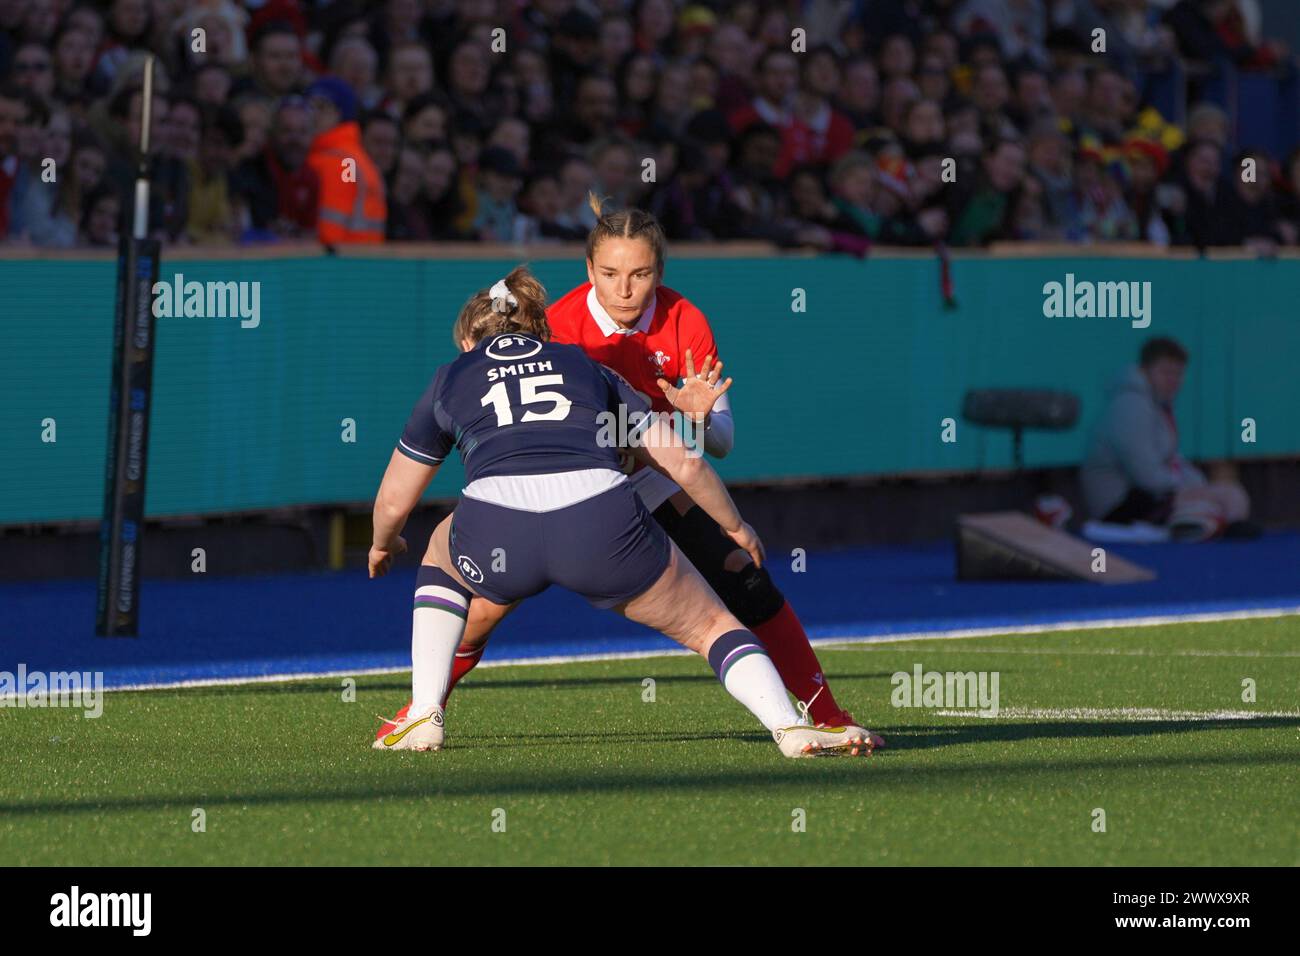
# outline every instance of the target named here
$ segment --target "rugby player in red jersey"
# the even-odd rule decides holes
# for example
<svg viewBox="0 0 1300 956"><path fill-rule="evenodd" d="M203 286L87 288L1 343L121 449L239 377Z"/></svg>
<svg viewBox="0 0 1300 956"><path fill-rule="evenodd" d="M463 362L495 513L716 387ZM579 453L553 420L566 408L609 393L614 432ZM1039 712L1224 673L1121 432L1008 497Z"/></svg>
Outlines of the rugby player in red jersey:
<svg viewBox="0 0 1300 956"><path fill-rule="evenodd" d="M716 382L721 363L710 367L718 352L707 318L681 294L662 285L667 239L652 214L634 209L605 214L594 195L591 202L598 220L587 240L588 281L554 302L546 312L554 341L580 345L589 357L615 370L652 402L655 411L668 412L678 407L702 428L704 452L723 458L733 446L734 427L727 395L700 401L701 388L690 388L690 401L675 383L690 373L707 382ZM725 537L720 528L667 477L648 467L632 473L632 484L648 510L709 583L729 610L761 640L788 691L806 705L811 722L828 726L859 727L853 717L836 702L799 619L768 574ZM472 603L447 694L480 660L492 629L513 609L477 599ZM387 721L375 736L387 735L395 724ZM885 744L878 735L870 734L874 748ZM394 720L405 717L404 707Z"/></svg>

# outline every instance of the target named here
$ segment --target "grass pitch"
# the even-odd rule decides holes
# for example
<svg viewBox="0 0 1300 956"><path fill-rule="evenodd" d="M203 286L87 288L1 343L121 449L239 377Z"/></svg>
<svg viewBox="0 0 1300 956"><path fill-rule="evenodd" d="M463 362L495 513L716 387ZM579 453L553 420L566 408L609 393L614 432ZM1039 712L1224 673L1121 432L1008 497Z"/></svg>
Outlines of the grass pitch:
<svg viewBox="0 0 1300 956"><path fill-rule="evenodd" d="M407 698L407 675L359 678L355 703L344 702L341 680L108 694L100 719L84 719L78 710L0 709L0 859L9 864L849 864L1298 864L1300 858L1300 617L970 639L913 641L818 650L839 700L890 743L870 759L786 760L696 657L677 657L478 669L454 694L449 711L449 749L435 755L370 751L375 713L391 714ZM891 706L891 675L919 664L927 671L997 671L1002 715L994 719ZM1241 700L1246 678L1255 681L1257 701ZM646 677L655 679L655 702L643 702ZM1105 811L1105 832L1094 832L1097 807ZM199 808L206 831L194 832Z"/></svg>

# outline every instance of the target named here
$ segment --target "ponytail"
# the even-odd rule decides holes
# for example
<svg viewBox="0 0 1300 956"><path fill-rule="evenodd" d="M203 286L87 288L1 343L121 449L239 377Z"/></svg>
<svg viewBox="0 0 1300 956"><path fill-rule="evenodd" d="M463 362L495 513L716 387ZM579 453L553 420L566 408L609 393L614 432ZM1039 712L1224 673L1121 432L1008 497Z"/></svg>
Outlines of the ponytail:
<svg viewBox="0 0 1300 956"><path fill-rule="evenodd" d="M485 337L510 332L521 332L545 340L551 337L546 315L546 290L526 265L520 265L489 289L480 290L464 305L453 327L453 339L458 348L466 337L475 345Z"/></svg>

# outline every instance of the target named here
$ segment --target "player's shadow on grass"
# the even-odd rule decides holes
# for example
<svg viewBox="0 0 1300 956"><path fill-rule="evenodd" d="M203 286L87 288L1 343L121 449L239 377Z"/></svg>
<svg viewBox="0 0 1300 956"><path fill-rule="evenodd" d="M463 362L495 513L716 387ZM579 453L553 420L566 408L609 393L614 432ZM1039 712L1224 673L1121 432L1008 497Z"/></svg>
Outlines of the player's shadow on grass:
<svg viewBox="0 0 1300 956"><path fill-rule="evenodd" d="M525 737L476 737L471 734L464 737L464 746L479 749L505 749L512 748L535 749L539 742L544 742L549 747L607 746L611 739L626 740L640 744L657 743L687 743L701 741L732 741L772 747L772 736L762 733L707 731L691 732L610 730L602 732L580 732L530 733Z"/></svg>
<svg viewBox="0 0 1300 956"><path fill-rule="evenodd" d="M596 686L630 685L639 688L642 680L647 677L653 677L660 688L679 683L701 683L717 685L717 676L705 669L701 674L675 675L659 677L652 673L647 673L633 677L605 677L583 678L558 677L553 679L529 678L521 680L500 680L489 678L467 678L464 684L458 686L457 690L533 688L563 689ZM893 672L862 673L836 672L833 676L834 680L889 678Z"/></svg>
<svg viewBox="0 0 1300 956"><path fill-rule="evenodd" d="M905 725L889 728L874 728L888 740L893 750L927 749L973 743L1008 742L1041 739L1138 737L1172 733L1191 733L1212 730L1240 730L1248 728L1262 728L1300 727L1300 719L1281 717L1262 717L1248 720L1234 719L1194 721L1163 720L1151 721L1039 721L1006 722L995 718L982 719L980 723L927 726Z"/></svg>
<svg viewBox="0 0 1300 956"><path fill-rule="evenodd" d="M343 779L336 778L329 790L319 784L274 790L225 792L195 791L165 796L138 796L75 800L43 800L0 803L0 813L17 817L55 813L96 814L119 811L174 811L187 821L192 807L273 807L290 804L372 803L380 798L427 800L465 798L549 797L567 794L607 797L633 791L671 794L742 790L752 798L769 787L790 787L805 793L811 779L821 793L842 789L857 795L872 787L939 788L961 778L1039 781L1044 771L1073 775L1089 771L1121 771L1143 776L1163 767L1230 768L1296 764L1294 754L1253 755L1225 753L1156 757L1148 755L1017 761L997 760L926 766L867 758L828 758L811 761L788 761L774 755L760 766L667 774L649 767L641 770L572 768L541 774L536 767L523 771L462 774L449 765L445 776L429 772L439 758L406 753L409 771L397 778L364 766ZM375 765L396 769L393 754L374 754Z"/></svg>
<svg viewBox="0 0 1300 956"><path fill-rule="evenodd" d="M717 684L717 677L705 669L703 673L657 677L652 673L631 677L558 677L553 679L529 678L513 680L473 676L457 686L457 694L484 689L514 689L541 688L559 690L606 686L631 686L639 689L644 677L654 677L661 688L679 683L696 683ZM339 693L339 677L300 683L279 684L267 683L176 689L188 696L208 696L213 697L237 695L316 694L335 696ZM410 679L394 679L375 683L365 682L357 688L362 692L396 692L410 694ZM888 679L893 672L838 672L833 675L836 681L855 679Z"/></svg>

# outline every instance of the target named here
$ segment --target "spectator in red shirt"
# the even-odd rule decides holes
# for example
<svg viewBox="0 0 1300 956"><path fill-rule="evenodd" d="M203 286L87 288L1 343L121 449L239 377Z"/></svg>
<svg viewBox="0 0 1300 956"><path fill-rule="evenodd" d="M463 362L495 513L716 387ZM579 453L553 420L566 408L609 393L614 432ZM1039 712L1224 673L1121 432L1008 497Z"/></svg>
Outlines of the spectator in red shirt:
<svg viewBox="0 0 1300 956"><path fill-rule="evenodd" d="M782 131L791 121L790 108L799 83L798 63L793 53L784 48L773 48L765 51L759 59L757 71L757 92L749 104L735 111L729 118L733 129L738 133L743 133L749 126L761 121Z"/></svg>
<svg viewBox="0 0 1300 956"><path fill-rule="evenodd" d="M243 163L236 174L237 190L248 206L252 227L285 237L309 237L315 234L319 187L316 172L305 163L312 139L311 119L305 101L297 97L290 97L282 102L275 116L269 141L261 152Z"/></svg>
<svg viewBox="0 0 1300 956"><path fill-rule="evenodd" d="M759 119L777 128L782 134L782 149L776 170L777 176L784 176L795 166L808 162L831 163L852 148L854 125L832 106L828 97L817 90L807 76L800 80L798 62L793 54L781 47L766 51L759 65L759 93L749 106L737 111L731 118L732 127L741 133ZM816 61L811 59L812 66L804 70L816 69Z"/></svg>
<svg viewBox="0 0 1300 956"><path fill-rule="evenodd" d="M778 163L778 174L783 175L796 165L809 162L823 164L832 163L852 149L855 130L851 122L831 106L829 99L804 82L795 96L792 121L783 131L783 146L781 159Z"/></svg>

